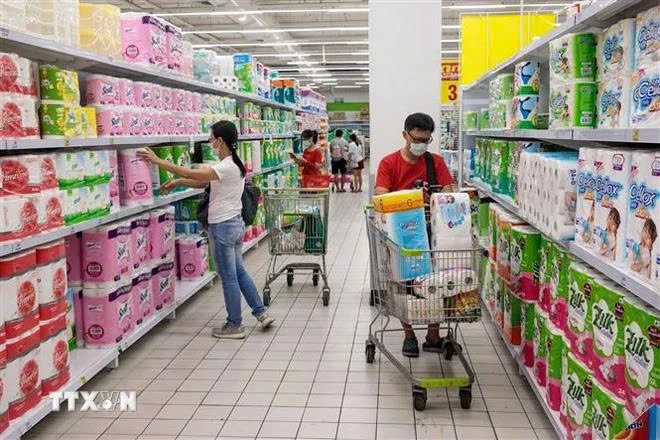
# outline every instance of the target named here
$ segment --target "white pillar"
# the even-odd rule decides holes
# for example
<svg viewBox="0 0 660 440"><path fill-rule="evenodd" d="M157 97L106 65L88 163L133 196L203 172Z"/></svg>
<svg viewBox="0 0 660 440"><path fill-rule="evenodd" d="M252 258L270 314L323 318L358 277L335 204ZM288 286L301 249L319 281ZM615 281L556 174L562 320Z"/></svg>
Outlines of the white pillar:
<svg viewBox="0 0 660 440"><path fill-rule="evenodd" d="M431 115L436 123L440 107L441 42L442 35L441 24L441 0L370 0L369 5L370 81L370 190L373 190L373 181L380 159L403 145L402 133L405 116L415 112L423 112ZM437 141L434 141L433 149L437 149Z"/></svg>

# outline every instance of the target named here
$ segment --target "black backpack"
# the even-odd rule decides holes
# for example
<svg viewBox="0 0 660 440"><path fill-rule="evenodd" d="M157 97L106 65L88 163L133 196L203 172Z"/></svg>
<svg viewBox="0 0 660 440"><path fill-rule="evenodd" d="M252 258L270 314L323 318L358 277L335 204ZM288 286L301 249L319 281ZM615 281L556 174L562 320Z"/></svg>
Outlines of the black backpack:
<svg viewBox="0 0 660 440"><path fill-rule="evenodd" d="M254 185L249 181L245 181L244 188L241 198L242 206L241 216L246 226L252 225L255 219L261 194L260 188ZM198 206L196 215L198 222L202 225L204 229L208 229L208 213L210 197L210 185L207 185L205 189L204 194Z"/></svg>

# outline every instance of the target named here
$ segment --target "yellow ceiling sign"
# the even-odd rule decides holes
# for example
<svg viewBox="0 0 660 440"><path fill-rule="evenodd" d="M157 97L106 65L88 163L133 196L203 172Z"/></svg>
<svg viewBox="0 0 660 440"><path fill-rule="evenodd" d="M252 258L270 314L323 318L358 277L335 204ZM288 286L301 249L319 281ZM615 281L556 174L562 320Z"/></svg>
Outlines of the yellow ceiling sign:
<svg viewBox="0 0 660 440"><path fill-rule="evenodd" d="M441 65L442 70L441 73L441 104L451 104L456 102L458 98L458 88L460 76L459 63L459 59L443 59Z"/></svg>

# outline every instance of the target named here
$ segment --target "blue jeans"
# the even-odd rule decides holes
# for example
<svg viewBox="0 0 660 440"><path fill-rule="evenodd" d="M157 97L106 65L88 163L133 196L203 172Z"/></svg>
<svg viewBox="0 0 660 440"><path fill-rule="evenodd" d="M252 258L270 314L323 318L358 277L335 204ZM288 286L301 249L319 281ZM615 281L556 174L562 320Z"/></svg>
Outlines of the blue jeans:
<svg viewBox="0 0 660 440"><path fill-rule="evenodd" d="M222 281L225 303L228 315L227 321L231 327L240 327L242 322L241 303L241 293L244 297L255 317L263 314L266 310L261 298L251 277L243 265L242 250L244 227L244 223L240 215L220 223L209 225L209 235L213 242L213 249L217 272Z"/></svg>

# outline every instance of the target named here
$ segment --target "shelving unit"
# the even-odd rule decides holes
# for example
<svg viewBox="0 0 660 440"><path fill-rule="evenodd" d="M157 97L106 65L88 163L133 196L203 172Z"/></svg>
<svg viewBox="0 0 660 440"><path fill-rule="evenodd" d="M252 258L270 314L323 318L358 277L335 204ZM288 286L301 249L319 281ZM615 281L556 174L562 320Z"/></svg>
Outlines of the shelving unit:
<svg viewBox="0 0 660 440"><path fill-rule="evenodd" d="M530 130L515 129L503 130L479 130L466 132L465 135L470 136L486 137L516 140L534 140L545 141L576 149L585 146L585 140L587 145L600 144L606 145L612 143L660 144L660 129L649 128L645 129L631 129L576 129Z"/></svg>

